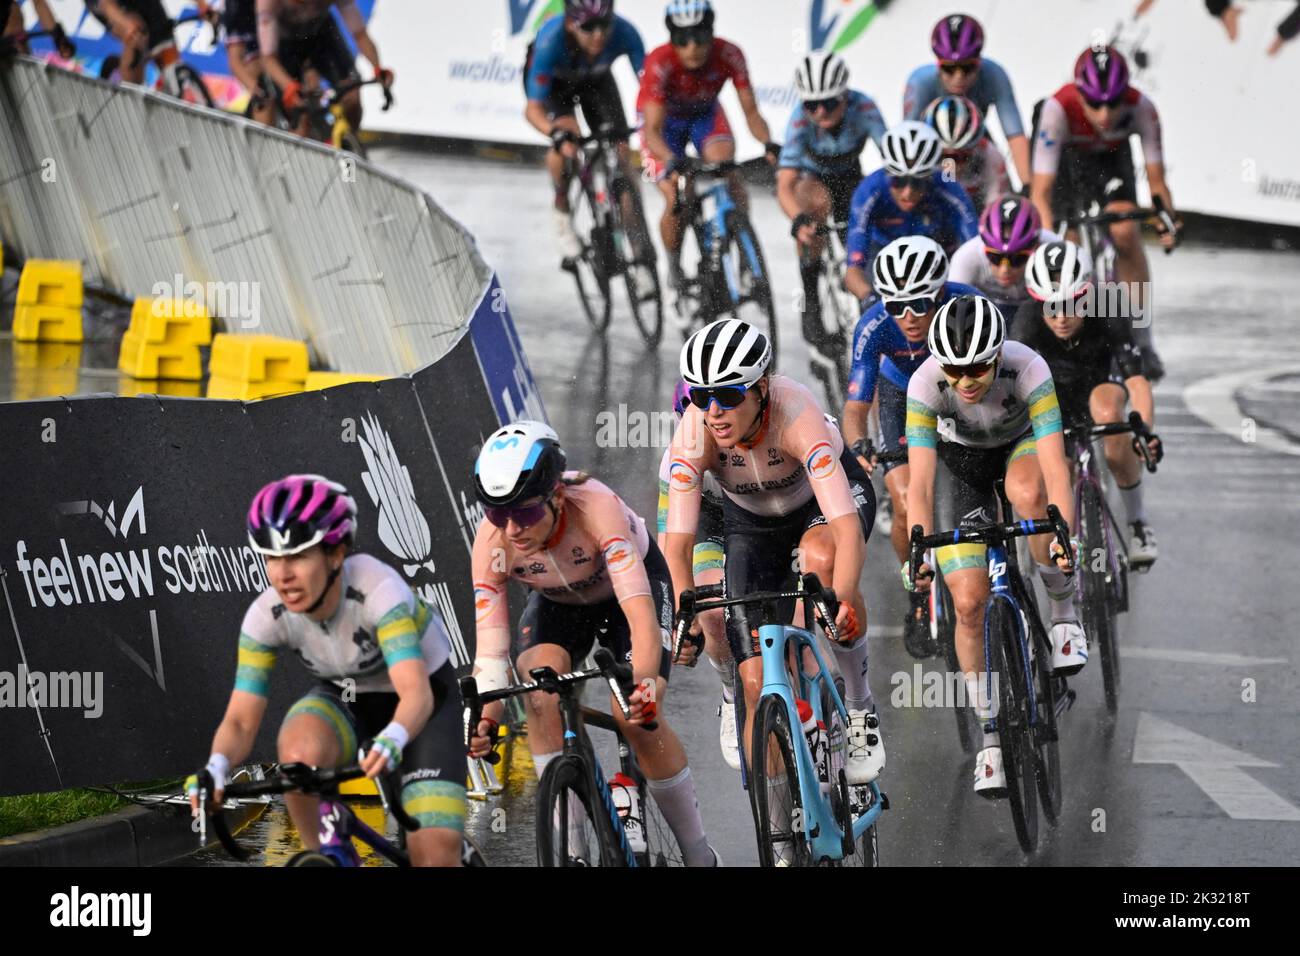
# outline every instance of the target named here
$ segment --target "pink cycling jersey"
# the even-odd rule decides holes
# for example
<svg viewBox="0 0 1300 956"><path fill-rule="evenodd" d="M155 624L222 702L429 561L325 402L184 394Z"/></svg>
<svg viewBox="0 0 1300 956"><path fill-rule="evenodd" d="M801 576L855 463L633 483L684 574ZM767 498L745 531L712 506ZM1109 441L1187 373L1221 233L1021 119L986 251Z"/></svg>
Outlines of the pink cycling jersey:
<svg viewBox="0 0 1300 956"><path fill-rule="evenodd" d="M652 593L644 561L650 543L644 520L627 506L617 494L598 480L588 479L582 483L565 485L564 505L559 524L541 551L527 556L516 553L503 530L484 520L477 530L472 556L479 657L504 656L509 645L509 616L506 588L511 577L559 604L596 604L617 596L618 601Z"/></svg>
<svg viewBox="0 0 1300 956"><path fill-rule="evenodd" d="M802 385L781 375L770 376L769 403L766 424L752 447L719 448L705 424L705 412L690 405L678 425L670 451L667 532L694 535L698 526L704 474L713 472L725 496L742 509L761 516L777 517L793 513L815 496L827 522L858 510L839 459L844 449L841 433L828 423L813 394Z"/></svg>

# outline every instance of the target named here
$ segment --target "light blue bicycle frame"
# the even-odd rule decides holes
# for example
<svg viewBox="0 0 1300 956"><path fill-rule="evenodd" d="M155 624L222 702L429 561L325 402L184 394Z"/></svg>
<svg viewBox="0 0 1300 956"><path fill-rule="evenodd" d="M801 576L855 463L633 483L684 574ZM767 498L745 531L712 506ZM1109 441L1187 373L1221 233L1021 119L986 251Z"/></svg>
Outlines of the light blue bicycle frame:
<svg viewBox="0 0 1300 956"><path fill-rule="evenodd" d="M764 679L759 701L770 695L779 696L785 704L798 773L803 819L803 836L808 840L814 861L825 859L839 860L844 857L843 833L832 809L821 794L818 776L798 714L787 662L787 648L794 643L799 667L800 686L798 696L811 704L815 719L825 727L821 690L825 688L840 718L840 727L847 727L848 715L814 635L803 629L781 624L763 624L759 629ZM854 843L877 821L883 809L882 795L875 781L869 785L872 795L871 808L851 824ZM810 676L803 671L803 648L811 649L818 666L818 672ZM830 786L838 787L838 781L832 780Z"/></svg>
<svg viewBox="0 0 1300 956"><path fill-rule="evenodd" d="M701 255L708 255L714 243L723 246L729 234L726 218L736 207L725 181L718 181L705 192L701 199L708 198L712 200L714 207L708 232L710 249L701 251ZM728 290L733 305L739 305L741 297L739 286L739 263L728 269L724 254L718 254L718 267L727 282ZM759 281L765 278L752 245L752 236L747 231L739 237L743 252L748 261L751 274Z"/></svg>

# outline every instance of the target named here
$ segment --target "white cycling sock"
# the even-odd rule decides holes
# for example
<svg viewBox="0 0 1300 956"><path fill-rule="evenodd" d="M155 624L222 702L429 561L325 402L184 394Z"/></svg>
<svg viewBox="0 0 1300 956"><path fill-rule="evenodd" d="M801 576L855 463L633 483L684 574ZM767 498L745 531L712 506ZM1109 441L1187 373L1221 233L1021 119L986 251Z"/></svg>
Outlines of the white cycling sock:
<svg viewBox="0 0 1300 956"><path fill-rule="evenodd" d="M544 773L547 766L555 759L562 755L562 751L558 751L540 754L534 753L532 756L536 774L539 781Z"/></svg>
<svg viewBox="0 0 1300 956"><path fill-rule="evenodd" d="M874 712L876 708L874 699L867 680L868 660L868 642L866 632L855 643L847 647L832 642L831 646L837 660L845 686L844 700L846 708L859 711L864 710Z"/></svg>
<svg viewBox="0 0 1300 956"><path fill-rule="evenodd" d="M1049 565L1038 564L1038 572L1048 594L1052 622L1068 621L1077 622L1078 616L1075 604L1075 586L1072 577L1069 577L1053 563Z"/></svg>
<svg viewBox="0 0 1300 956"><path fill-rule="evenodd" d="M1140 480L1132 486L1127 488L1120 486L1118 488L1126 513L1128 523L1146 522L1141 482Z"/></svg>
<svg viewBox="0 0 1300 956"><path fill-rule="evenodd" d="M963 675L967 693L967 702L974 712L976 719L982 726L992 720L994 716L993 705L994 698L990 695L987 675L983 674L968 673Z"/></svg>
<svg viewBox="0 0 1300 956"><path fill-rule="evenodd" d="M717 674L721 682L724 700L730 704L734 699L734 660L729 657L723 661L719 661L710 656L709 661Z"/></svg>
<svg viewBox="0 0 1300 956"><path fill-rule="evenodd" d="M687 866L704 867L714 866L714 856L706 838L691 770L688 765L671 778L659 780L647 780L649 790L680 846Z"/></svg>

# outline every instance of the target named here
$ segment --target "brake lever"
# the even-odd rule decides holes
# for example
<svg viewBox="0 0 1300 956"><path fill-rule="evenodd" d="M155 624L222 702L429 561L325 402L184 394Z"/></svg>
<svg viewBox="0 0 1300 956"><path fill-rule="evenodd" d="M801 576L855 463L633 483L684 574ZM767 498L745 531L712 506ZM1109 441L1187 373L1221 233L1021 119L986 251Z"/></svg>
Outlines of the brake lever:
<svg viewBox="0 0 1300 956"><path fill-rule="evenodd" d="M631 708L630 698L635 689L633 684L630 668L617 664L607 648L598 647L592 655L599 669L605 677L625 719L630 719ZM646 721L640 726L649 731L655 731L658 727L657 721Z"/></svg>
<svg viewBox="0 0 1300 956"><path fill-rule="evenodd" d="M1052 522L1055 536L1057 541L1061 546L1065 555L1069 557L1072 569L1067 574L1073 574L1076 569L1078 556L1074 554L1070 541L1069 530L1056 504L1049 504L1047 508L1047 517Z"/></svg>
<svg viewBox="0 0 1300 956"><path fill-rule="evenodd" d="M692 589L687 589L682 592L679 598L679 609L674 634L673 660L675 664L680 657L682 648L685 643L690 643L696 650L695 658L689 666L693 667L699 662L699 653L702 649L704 642L702 636L698 637L692 636L690 632L695 616L696 592Z"/></svg>
<svg viewBox="0 0 1300 956"><path fill-rule="evenodd" d="M482 707L476 680L471 674L460 678L459 683L463 704L463 737L467 755L472 745L472 739L482 718ZM488 754L481 758L493 766L500 761L500 755L494 749L490 749Z"/></svg>

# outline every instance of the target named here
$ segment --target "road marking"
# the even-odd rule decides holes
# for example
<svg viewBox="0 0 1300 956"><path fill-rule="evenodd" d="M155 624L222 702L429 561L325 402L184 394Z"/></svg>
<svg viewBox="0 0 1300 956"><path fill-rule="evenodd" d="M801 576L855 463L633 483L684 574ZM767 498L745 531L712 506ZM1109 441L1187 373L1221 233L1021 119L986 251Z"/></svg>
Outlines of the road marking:
<svg viewBox="0 0 1300 956"><path fill-rule="evenodd" d="M1146 712L1141 711L1135 736L1133 764L1175 764L1232 819L1300 822L1300 810L1241 770L1242 766L1270 768L1278 765L1248 753L1221 744Z"/></svg>
<svg viewBox="0 0 1300 956"><path fill-rule="evenodd" d="M1224 653L1195 651L1177 648L1164 648L1133 646L1125 646L1123 652L1124 656L1156 660L1224 666L1252 666L1270 664L1288 664L1288 660L1284 658L1263 658Z"/></svg>
<svg viewBox="0 0 1300 956"><path fill-rule="evenodd" d="M1235 395L1238 389L1248 385L1258 385L1272 378L1300 374L1300 366L1295 364L1267 369L1255 369L1221 375L1195 382L1183 389L1183 397L1189 409L1213 426L1217 430L1239 442L1242 441L1243 420L1249 417L1244 414L1238 404ZM1256 421L1255 445L1286 454L1300 455L1300 447L1284 434Z"/></svg>

